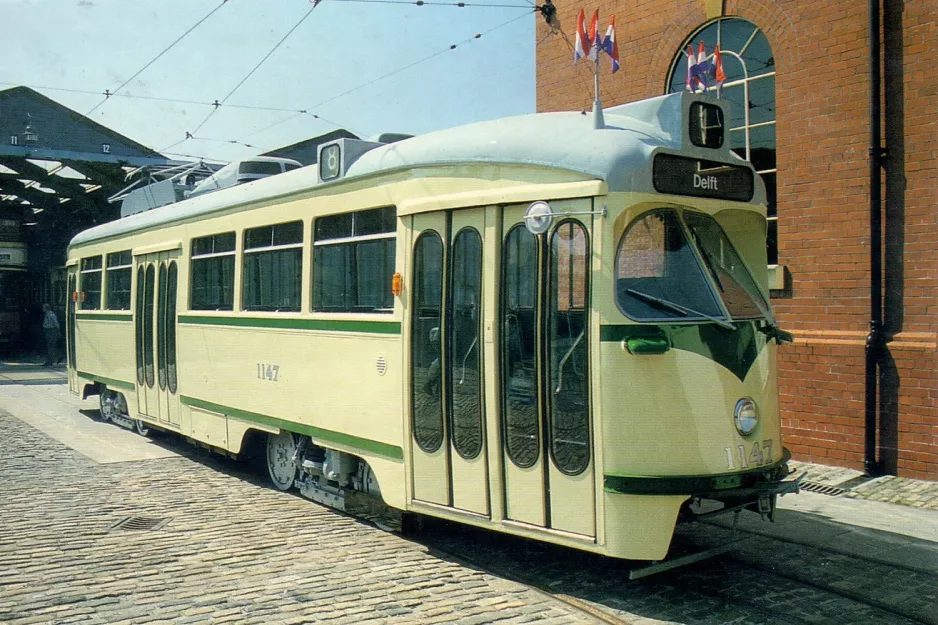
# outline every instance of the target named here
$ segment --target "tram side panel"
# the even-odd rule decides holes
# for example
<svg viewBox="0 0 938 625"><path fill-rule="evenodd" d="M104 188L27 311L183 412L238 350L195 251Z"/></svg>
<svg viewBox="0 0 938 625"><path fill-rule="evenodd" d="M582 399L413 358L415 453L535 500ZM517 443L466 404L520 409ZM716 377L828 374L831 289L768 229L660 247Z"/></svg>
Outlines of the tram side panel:
<svg viewBox="0 0 938 625"><path fill-rule="evenodd" d="M86 385L98 383L124 394L132 412L135 408L134 384L136 379L134 341L134 327L129 314L126 320L111 320L95 319L93 314L79 312L75 324L75 342L77 373L81 381L79 385L79 393L84 394Z"/></svg>
<svg viewBox="0 0 938 625"><path fill-rule="evenodd" d="M243 433L251 426L266 432L276 428L310 436L321 446L349 452L366 460L374 471L387 504L404 508L404 475L403 471L400 336L358 332L335 332L257 327L264 319L252 319L252 326L220 325L188 322L184 315L178 327L180 369L180 399L192 422L192 437L202 441L214 431L221 435L219 418L226 418L229 438L222 447L234 453L242 451ZM230 323L237 323L237 317L230 317Z"/></svg>

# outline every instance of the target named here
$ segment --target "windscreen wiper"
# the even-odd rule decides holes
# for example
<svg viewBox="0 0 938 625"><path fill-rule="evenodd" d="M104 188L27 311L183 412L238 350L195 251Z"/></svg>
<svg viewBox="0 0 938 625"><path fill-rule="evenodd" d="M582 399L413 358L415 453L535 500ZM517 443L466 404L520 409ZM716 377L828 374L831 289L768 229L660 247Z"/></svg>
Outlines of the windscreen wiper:
<svg viewBox="0 0 938 625"><path fill-rule="evenodd" d="M665 299L660 298L634 289L628 288L625 292L634 297L655 305L661 308L667 309L685 316L692 315L702 317L717 324L725 329L734 330L735 326L724 319L720 319Z"/></svg>

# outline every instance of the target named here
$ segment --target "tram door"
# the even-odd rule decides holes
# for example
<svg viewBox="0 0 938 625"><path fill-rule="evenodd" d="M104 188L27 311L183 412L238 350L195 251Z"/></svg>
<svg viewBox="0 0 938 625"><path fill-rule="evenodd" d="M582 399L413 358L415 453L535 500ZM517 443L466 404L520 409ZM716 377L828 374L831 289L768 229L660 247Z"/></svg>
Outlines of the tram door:
<svg viewBox="0 0 938 625"><path fill-rule="evenodd" d="M137 390L138 412L171 426L179 426L179 403L177 394L176 357L176 304L178 273L178 251L138 256L135 260L135 306L134 310Z"/></svg>
<svg viewBox="0 0 938 625"><path fill-rule="evenodd" d="M65 326L66 324L66 352L68 371L69 390L74 393L78 393L77 365L76 356L76 310L78 265L75 264L67 267L67 297Z"/></svg>
<svg viewBox="0 0 938 625"><path fill-rule="evenodd" d="M486 516L490 515L488 480L488 447L486 443L483 364L486 357L483 333L483 239L487 222L484 208L414 216L414 228L410 344L414 498L418 500L450 507Z"/></svg>
<svg viewBox="0 0 938 625"><path fill-rule="evenodd" d="M595 481L592 455L589 368L590 220L555 215L552 227L540 236L529 233L524 224L525 205L504 209L501 234L499 327L499 387L506 516L509 520L590 536L595 536ZM589 199L550 202L555 213L592 211Z"/></svg>

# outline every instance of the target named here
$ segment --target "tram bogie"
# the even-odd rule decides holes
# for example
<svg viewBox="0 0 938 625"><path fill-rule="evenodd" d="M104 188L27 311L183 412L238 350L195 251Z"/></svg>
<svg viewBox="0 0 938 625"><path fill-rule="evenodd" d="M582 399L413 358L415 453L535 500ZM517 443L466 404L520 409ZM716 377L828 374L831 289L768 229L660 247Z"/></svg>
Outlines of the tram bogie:
<svg viewBox="0 0 938 625"><path fill-rule="evenodd" d="M731 154L727 141L702 140L693 133L726 133L722 126L689 123L705 107L708 121L726 119L725 102L685 93L607 110L604 128L578 114L541 114L488 122L382 145L339 142L322 146L318 165L138 214L78 235L69 248L69 384L74 393L101 392L111 415L118 392L128 417L227 453L259 455L274 487L344 510L434 516L622 558L660 561L667 554L676 523L696 517L689 503L707 498L727 512L749 510L771 517L777 496L798 490L788 474L778 415L775 355L786 334L775 326L766 284L764 190L752 167Z"/></svg>

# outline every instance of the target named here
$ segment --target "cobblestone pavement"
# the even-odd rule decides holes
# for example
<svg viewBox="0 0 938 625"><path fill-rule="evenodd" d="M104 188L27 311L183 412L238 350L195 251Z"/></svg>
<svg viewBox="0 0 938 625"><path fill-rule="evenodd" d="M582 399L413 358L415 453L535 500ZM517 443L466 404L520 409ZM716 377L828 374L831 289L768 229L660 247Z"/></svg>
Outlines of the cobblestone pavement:
<svg viewBox="0 0 938 625"><path fill-rule="evenodd" d="M234 462L194 452L194 456L112 464L95 464L9 415L0 416L0 623L121 624L242 623L246 624L351 623L591 623L595 620L535 590L428 554L427 548L293 496L266 489ZM164 520L161 528L147 531L117 530L114 525L130 516Z"/></svg>
<svg viewBox="0 0 938 625"><path fill-rule="evenodd" d="M894 476L883 476L875 478L867 478L861 471L792 461L791 468L798 472L806 472L806 481L823 486L839 487L847 492L842 495L848 498L884 502L931 510L938 510L938 481L926 481Z"/></svg>
<svg viewBox="0 0 938 625"><path fill-rule="evenodd" d="M804 624L938 625L938 533L932 541L860 526L805 510L823 510L832 501L863 517L868 507L887 522L903 513L900 506L808 493L785 499L808 504L779 511L778 524L763 523L755 514L744 515L734 538L726 522L700 523L681 529L674 551L732 543L730 551L706 562L632 582L628 575L635 564L435 521L412 540L391 534L293 495L272 491L245 465L191 447L177 437L155 437L156 446L123 429L91 422L91 404L68 397L59 371L25 374L11 388L0 364L0 625L50 624L339 623L627 623L635 625ZM111 430L112 438L124 441L111 460L93 460L72 448L88 449L69 437L85 435L71 419L81 406L80 420ZM12 418L2 406L38 406L52 414L59 401L68 437L49 426L40 431L35 410ZM800 465L815 483L853 488L858 476L839 469ZM124 530L115 526L129 517L157 522L152 530ZM911 522L927 517L929 528L938 527L932 512L907 508ZM155 454L142 447L157 447L165 453Z"/></svg>

